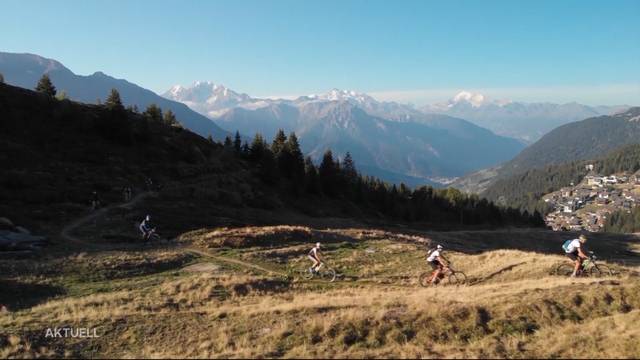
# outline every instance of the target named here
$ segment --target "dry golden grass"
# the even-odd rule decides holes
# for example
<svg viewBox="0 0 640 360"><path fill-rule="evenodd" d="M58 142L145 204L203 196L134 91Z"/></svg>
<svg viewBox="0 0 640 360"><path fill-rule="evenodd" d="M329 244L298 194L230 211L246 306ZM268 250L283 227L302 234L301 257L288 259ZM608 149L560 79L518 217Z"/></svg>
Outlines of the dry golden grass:
<svg viewBox="0 0 640 360"><path fill-rule="evenodd" d="M0 341L0 357L64 356L69 349L85 349L71 355L132 358L143 357L161 358L174 357L203 358L289 357L300 358L389 357L418 358L461 357L596 357L639 358L640 281L637 277L568 279L549 275L549 271L557 262L568 261L561 256L514 249L501 249L469 252L451 251L447 254L459 270L465 271L473 281L472 286L423 288L415 284L416 275L426 270L422 243L433 237L357 229L331 230L285 227L221 230L213 236L209 231L188 233L182 240L204 244L216 243L220 239L251 237L254 244L289 233L292 245L276 248L253 248L244 253L249 260L255 257L267 262L276 253L299 258L304 242L315 240L319 236L357 244L346 249L337 245L328 253L337 267L351 270L367 281L368 276L395 279L388 284L365 281L339 282L334 284L289 281L267 275L253 275L215 265L215 271L181 272L179 276L165 277L160 274L142 286L90 295L61 297L0 318L0 335L12 340ZM51 344L37 343L44 351L38 354L20 334L25 329L36 333L53 324L99 328L103 337L96 339L66 339ZM114 266L133 261L129 256L113 256ZM154 255L159 259L172 255L159 253ZM455 234L445 234L450 240L455 241Z"/></svg>

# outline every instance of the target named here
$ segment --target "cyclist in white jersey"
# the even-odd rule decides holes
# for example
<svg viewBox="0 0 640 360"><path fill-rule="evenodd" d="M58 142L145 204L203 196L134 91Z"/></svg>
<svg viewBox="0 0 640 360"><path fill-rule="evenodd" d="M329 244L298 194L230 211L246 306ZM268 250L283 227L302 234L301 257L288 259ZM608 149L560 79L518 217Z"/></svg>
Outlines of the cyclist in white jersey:
<svg viewBox="0 0 640 360"><path fill-rule="evenodd" d="M580 270L583 261L588 258L584 250L584 244L586 243L587 239L585 235L580 235L578 239L573 239L565 248L563 247L566 256L570 258L575 264L574 271L571 277L576 277Z"/></svg>
<svg viewBox="0 0 640 360"><path fill-rule="evenodd" d="M443 249L443 245L437 245L436 249L430 250L428 254L427 261L431 266L434 271L429 281L433 284L436 282L439 276L448 266L448 262L446 258L442 255Z"/></svg>
<svg viewBox="0 0 640 360"><path fill-rule="evenodd" d="M308 255L308 257L313 263L312 268L311 266L310 271L315 272L319 271L319 270L322 265L321 255L320 250L320 244L318 241L315 246L310 251Z"/></svg>

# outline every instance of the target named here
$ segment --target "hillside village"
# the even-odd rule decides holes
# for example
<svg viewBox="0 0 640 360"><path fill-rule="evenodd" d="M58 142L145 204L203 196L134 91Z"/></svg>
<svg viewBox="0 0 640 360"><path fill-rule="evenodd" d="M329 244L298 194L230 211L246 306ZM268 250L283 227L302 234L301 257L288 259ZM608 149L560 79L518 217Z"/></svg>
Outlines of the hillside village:
<svg viewBox="0 0 640 360"><path fill-rule="evenodd" d="M572 185L543 196L543 200L554 210L545 216L546 225L555 231L564 231L568 230L598 232L602 231L609 215L614 212L621 210L630 211L640 203L640 171L633 174L626 172L603 176L594 172L594 165L587 165L585 170L590 171L578 185Z"/></svg>

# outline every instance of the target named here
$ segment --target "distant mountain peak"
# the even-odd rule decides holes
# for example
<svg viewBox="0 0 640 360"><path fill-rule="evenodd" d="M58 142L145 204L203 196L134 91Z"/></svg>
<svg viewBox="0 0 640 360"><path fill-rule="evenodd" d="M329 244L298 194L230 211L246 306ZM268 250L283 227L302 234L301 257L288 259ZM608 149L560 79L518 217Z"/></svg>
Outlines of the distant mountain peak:
<svg viewBox="0 0 640 360"><path fill-rule="evenodd" d="M466 91L462 91L457 94L450 100L450 104L453 104L462 102L466 102L470 104L474 107L478 107L484 104L488 100L485 96L479 93L473 93Z"/></svg>
<svg viewBox="0 0 640 360"><path fill-rule="evenodd" d="M221 84L217 84L211 81L196 81L190 86L175 85L162 95L173 100L184 102L205 102L209 104L221 101L227 103L230 101L236 103L253 100L246 94L241 94L234 91Z"/></svg>
<svg viewBox="0 0 640 360"><path fill-rule="evenodd" d="M353 90L343 90L334 88L326 93L318 96L314 95L313 98L329 101L345 101L354 102L362 104L373 103L377 103L377 100L370 96L364 93L360 93Z"/></svg>

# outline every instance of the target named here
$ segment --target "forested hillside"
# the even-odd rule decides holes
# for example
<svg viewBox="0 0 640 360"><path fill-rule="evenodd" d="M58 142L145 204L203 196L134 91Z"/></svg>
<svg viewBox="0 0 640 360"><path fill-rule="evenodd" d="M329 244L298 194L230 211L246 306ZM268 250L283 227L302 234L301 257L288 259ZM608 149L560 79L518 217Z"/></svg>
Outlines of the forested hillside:
<svg viewBox="0 0 640 360"><path fill-rule="evenodd" d="M625 210L619 211L612 214L605 225L604 229L606 232L617 233L636 233L640 232L640 207L637 207L629 212Z"/></svg>
<svg viewBox="0 0 640 360"><path fill-rule="evenodd" d="M640 107L635 107L624 112L609 116L600 116L564 125L557 128L545 135L541 139L524 150L512 160L506 163L500 170L500 177L523 173L532 169L542 168L549 165L562 164L572 161L583 160L598 158L607 153L626 145L640 143Z"/></svg>
<svg viewBox="0 0 640 360"><path fill-rule="evenodd" d="M141 113L123 107L115 90L104 105L89 105L54 98L52 85L46 80L38 93L0 83L0 162L4 171L0 176L0 214L11 214L12 220L32 226L54 225L85 210L92 191L98 191L104 202L120 202L123 187L128 185L139 186L148 178L166 185L160 193L176 199L192 199L189 207L193 212L192 222L201 220L202 207L208 205L275 210L285 209L313 216L356 217L371 220L413 221L440 226L449 224L494 226L539 224L539 220L512 210L498 208L488 201L465 195L456 190L435 190L428 186L411 191L404 186L389 185L377 179L359 175L353 162L347 159L339 163L328 149L319 167L303 158L295 134L278 133L271 145L258 134L251 144L243 143L239 135L235 140L229 138L222 144L201 137L179 126L174 117L156 106L151 106Z"/></svg>
<svg viewBox="0 0 640 360"><path fill-rule="evenodd" d="M557 165L548 166L542 169L529 170L521 174L511 176L497 181L487 189L483 195L490 200L531 212L537 210L543 213L547 210L544 202L539 201L543 195L557 190L564 186L581 181L587 173L586 164L593 164L596 171L604 175L625 171L636 172L640 167L640 144L634 144L614 151L599 159L578 161Z"/></svg>

